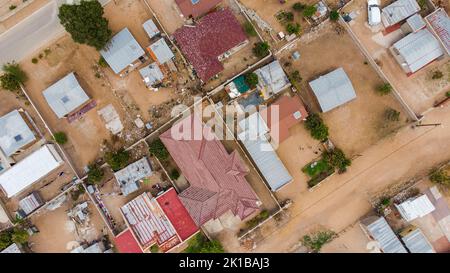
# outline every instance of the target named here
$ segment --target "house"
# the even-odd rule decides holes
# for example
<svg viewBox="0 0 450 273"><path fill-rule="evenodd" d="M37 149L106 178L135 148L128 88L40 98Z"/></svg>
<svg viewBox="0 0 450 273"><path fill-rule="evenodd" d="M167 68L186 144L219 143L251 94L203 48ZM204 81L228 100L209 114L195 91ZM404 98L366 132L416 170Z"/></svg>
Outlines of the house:
<svg viewBox="0 0 450 273"><path fill-rule="evenodd" d="M142 25L145 31L149 37L151 39L159 35L160 33L159 29L158 28L155 24L153 20L151 19L150 19L145 22L144 21L143 25Z"/></svg>
<svg viewBox="0 0 450 273"><path fill-rule="evenodd" d="M277 143L281 143L287 139L290 136L289 129L293 126L304 120L308 117L308 113L305 108L302 102L298 96L291 97L286 95L287 96L282 96L274 102L268 107L261 110L260 113L265 122L270 130L270 134L273 141Z"/></svg>
<svg viewBox="0 0 450 273"><path fill-rule="evenodd" d="M383 8L381 12L381 16L382 22L385 28L392 27L406 19L412 15L420 11L420 7L416 0L398 0Z"/></svg>
<svg viewBox="0 0 450 273"><path fill-rule="evenodd" d="M238 138L242 143L264 178L272 191L276 191L285 185L292 181L292 177L276 153L267 136L269 130L264 120L261 116L259 112L254 112L248 117L239 121L239 128L243 131L238 134Z"/></svg>
<svg viewBox="0 0 450 273"><path fill-rule="evenodd" d="M211 128L203 124L200 118L193 114L177 122L172 128L162 134L160 138L190 185L187 189L183 190L179 195L181 201L187 209L197 226L201 226L207 222L218 218L229 211L243 220L259 209L260 202L257 196L245 178L248 170L242 161L237 151L229 153L214 134ZM181 137L171 132L180 132L186 137Z"/></svg>
<svg viewBox="0 0 450 273"><path fill-rule="evenodd" d="M149 193L143 193L122 207L121 211L127 224L134 238L136 238L140 247L143 252L147 251L152 245L157 244L159 248L164 252L168 251L193 235L199 230L186 209L181 202L173 187L167 191L153 199Z"/></svg>
<svg viewBox="0 0 450 273"><path fill-rule="evenodd" d="M23 218L30 214L34 211L40 207L45 203L42 199L38 192L34 191L36 192L33 192L29 195L19 201L19 209L18 214Z"/></svg>
<svg viewBox="0 0 450 273"><path fill-rule="evenodd" d="M139 160L118 171L114 173L116 180L124 196L126 196L136 191L140 188L140 184L146 179L150 177L153 173L149 162L147 158L145 156Z"/></svg>
<svg viewBox="0 0 450 273"><path fill-rule="evenodd" d="M63 118L68 116L72 113L79 109L89 101L90 99L83 89L80 85L74 73L72 72L60 80L43 91L43 95L48 104L58 118Z"/></svg>
<svg viewBox="0 0 450 273"><path fill-rule="evenodd" d="M150 45L147 49L149 53L153 60L157 62L160 65L164 64L170 61L175 57L172 51L167 44L164 38L160 38L159 40Z"/></svg>
<svg viewBox="0 0 450 273"><path fill-rule="evenodd" d="M361 221L362 227L363 229L371 239L378 241L379 245L381 251L385 253L408 253L396 235L388 224L384 217L379 217L373 216L365 219Z"/></svg>
<svg viewBox="0 0 450 273"><path fill-rule="evenodd" d="M22 111L14 110L3 116L0 119L0 147L1 151L5 156L9 157L20 151L25 147L30 145L31 143L35 142L36 138L33 132L28 125L24 119L21 113Z"/></svg>
<svg viewBox="0 0 450 273"><path fill-rule="evenodd" d="M152 87L160 83L161 83L164 78L164 75L160 69L157 63L151 63L151 64L140 69L139 72L141 75L146 86L148 87Z"/></svg>
<svg viewBox="0 0 450 273"><path fill-rule="evenodd" d="M412 253L435 253L435 251L432 246L431 244L419 228L412 226L411 226L403 230L400 234L401 238L409 252Z"/></svg>
<svg viewBox="0 0 450 273"><path fill-rule="evenodd" d="M434 211L435 209L434 205L432 204L427 195L423 194L415 198L411 198L398 205L395 205L402 217L408 222L413 220L424 216Z"/></svg>
<svg viewBox="0 0 450 273"><path fill-rule="evenodd" d="M21 192L62 165L64 164L64 162L53 144L46 144L23 159L2 173L0 175L0 187L7 196L9 198Z"/></svg>
<svg viewBox="0 0 450 273"><path fill-rule="evenodd" d="M186 19L199 17L203 15L217 7L221 2L223 0L175 0L175 1L179 8L182 14Z"/></svg>
<svg viewBox="0 0 450 273"><path fill-rule="evenodd" d="M319 78L309 82L310 87L315 95L322 110L322 112L327 112L348 102L356 98L356 94L352 84L349 78L345 72L343 68L339 68L329 73L321 76Z"/></svg>
<svg viewBox="0 0 450 273"><path fill-rule="evenodd" d="M105 60L115 73L118 74L125 70L127 67L133 68L141 63L143 60L145 53L141 46L140 46L131 33L128 28L124 28L111 39L104 49L100 50L100 53ZM126 74L128 71L123 72Z"/></svg>
<svg viewBox="0 0 450 273"><path fill-rule="evenodd" d="M425 18L431 29L442 45L448 56L450 53L450 19L444 8L440 8L435 11L427 16Z"/></svg>
<svg viewBox="0 0 450 273"><path fill-rule="evenodd" d="M407 75L411 75L436 59L444 55L444 51L436 37L426 28L425 28L417 32L408 34L408 35L395 43L390 49L391 52L396 60L400 65Z"/></svg>
<svg viewBox="0 0 450 273"><path fill-rule="evenodd" d="M229 57L247 44L248 40L239 22L235 17L230 9L227 8L222 10L211 13L202 18L194 26L184 26L174 32L174 37L181 50L194 69L198 76L204 83L222 71L224 68L221 62L224 59Z"/></svg>
<svg viewBox="0 0 450 273"><path fill-rule="evenodd" d="M259 82L258 82L257 86L263 95L266 100L274 95L279 93L291 85L290 81L282 68L278 60L277 60L265 66L254 71L254 72L258 77Z"/></svg>

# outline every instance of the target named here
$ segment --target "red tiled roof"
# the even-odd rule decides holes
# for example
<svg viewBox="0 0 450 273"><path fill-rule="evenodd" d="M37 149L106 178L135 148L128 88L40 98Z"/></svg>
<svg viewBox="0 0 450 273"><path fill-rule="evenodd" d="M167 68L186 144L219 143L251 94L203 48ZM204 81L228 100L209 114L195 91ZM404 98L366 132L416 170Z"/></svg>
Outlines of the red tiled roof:
<svg viewBox="0 0 450 273"><path fill-rule="evenodd" d="M197 25L193 26L184 26L177 30L174 34L175 39L184 54L194 68L197 74L204 83L224 69L218 57L224 53L247 40L247 38L240 24L230 9L226 9L208 14L199 21Z"/></svg>
<svg viewBox="0 0 450 273"><path fill-rule="evenodd" d="M191 16L195 18L200 16L208 12L218 5L221 1L222 0L198 0L198 3L194 4L193 5L192 0L176 0L176 2L180 9L183 15L187 18L191 17Z"/></svg>
<svg viewBox="0 0 450 273"><path fill-rule="evenodd" d="M283 96L266 108L261 111L261 115L265 121L270 131L271 136L277 143L281 143L289 137L289 129L300 121L306 118L308 114L303 104L298 96L291 97L287 96ZM279 116L279 120L272 120L271 116L274 106L278 106ZM294 117L294 113L299 111L301 115L299 121ZM271 130L278 123L279 133L277 136L276 131Z"/></svg>
<svg viewBox="0 0 450 273"><path fill-rule="evenodd" d="M127 230L118 235L114 240L116 246L120 253L142 253L142 251L138 243L134 237L129 229L127 229Z"/></svg>
<svg viewBox="0 0 450 273"><path fill-rule="evenodd" d="M177 232L182 241L186 240L188 238L198 231L199 229L180 200L174 188L171 188L163 194L157 197L157 201L169 220L172 224Z"/></svg>
<svg viewBox="0 0 450 273"><path fill-rule="evenodd" d="M244 219L258 209L258 198L253 190L244 177L248 172L237 152L228 153L209 127L203 125L200 119L194 114L182 120L160 136L161 140L165 145L176 163L190 184L189 188L180 193L179 197L198 226L202 225L212 219L216 219L229 210L234 214ZM175 132L182 132L193 140L176 138ZM194 136L194 128L200 128Z"/></svg>

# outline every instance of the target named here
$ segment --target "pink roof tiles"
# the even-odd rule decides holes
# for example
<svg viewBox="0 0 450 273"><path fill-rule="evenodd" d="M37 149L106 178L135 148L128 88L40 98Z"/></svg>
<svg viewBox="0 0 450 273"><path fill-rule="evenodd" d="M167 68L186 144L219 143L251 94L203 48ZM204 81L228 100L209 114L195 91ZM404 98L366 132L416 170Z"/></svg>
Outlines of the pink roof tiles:
<svg viewBox="0 0 450 273"><path fill-rule="evenodd" d="M226 9L208 14L204 17L194 26L184 26L177 30L174 34L175 39L184 54L194 68L197 74L204 83L223 70L223 66L219 60L218 57L247 40L247 38L240 24L230 9Z"/></svg>
<svg viewBox="0 0 450 273"><path fill-rule="evenodd" d="M174 2L176 2L180 9L183 15L188 18L192 16L193 17L195 18L200 16L208 12L217 6L222 0L196 0L198 1L190 0L177 0ZM198 2L194 4L193 2Z"/></svg>
<svg viewBox="0 0 450 273"><path fill-rule="evenodd" d="M200 226L212 219L216 219L229 210L234 214L244 219L258 209L259 200L255 193L244 177L249 172L237 152L228 153L209 127L203 125L200 119L194 114L182 120L160 136L161 140L190 184L190 187L179 194L180 199L197 225ZM192 136L180 140L171 132L184 132ZM194 128L200 128L199 133L194 140Z"/></svg>

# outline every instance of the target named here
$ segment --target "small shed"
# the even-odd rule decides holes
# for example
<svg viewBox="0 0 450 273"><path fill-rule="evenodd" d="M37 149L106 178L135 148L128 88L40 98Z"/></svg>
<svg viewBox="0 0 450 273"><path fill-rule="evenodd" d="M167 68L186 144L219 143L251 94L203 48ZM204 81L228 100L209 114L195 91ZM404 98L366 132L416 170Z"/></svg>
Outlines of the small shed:
<svg viewBox="0 0 450 273"><path fill-rule="evenodd" d="M411 253L435 253L435 251L432 246L431 244L419 228L415 227L411 227L401 233L401 236L402 240L407 248Z"/></svg>
<svg viewBox="0 0 450 273"><path fill-rule="evenodd" d="M160 32L159 30L152 19L150 19L145 22L144 21L143 25L142 25L145 31L146 32L150 39L155 37L156 36L160 34Z"/></svg>
<svg viewBox="0 0 450 273"><path fill-rule="evenodd" d="M329 73L319 77L319 78L308 83L316 97L323 112L327 112L348 102L356 98L356 94L352 84L349 78L345 72L343 68L339 68Z"/></svg>
<svg viewBox="0 0 450 273"><path fill-rule="evenodd" d="M59 119L65 117L80 107L84 104L90 100L88 96L80 85L73 72L72 72L42 92L47 102Z"/></svg>
<svg viewBox="0 0 450 273"><path fill-rule="evenodd" d="M424 216L434 211L435 209L434 205L432 204L427 195L423 194L415 198L411 198L402 203L398 205L395 205L399 212L405 220L409 222L413 220Z"/></svg>
<svg viewBox="0 0 450 273"><path fill-rule="evenodd" d="M231 98L235 98L248 91L250 88L245 81L245 79L244 75L241 75L225 86L225 89L230 97Z"/></svg>
<svg viewBox="0 0 450 273"><path fill-rule="evenodd" d="M267 99L274 95L279 93L291 85L290 81L285 73L278 60L277 60L261 68L260 68L253 72L257 75L259 80L258 84L258 88L260 89L263 94L265 99Z"/></svg>
<svg viewBox="0 0 450 273"><path fill-rule="evenodd" d="M38 192L32 192L32 193L19 201L19 209L20 207L19 213L23 215L21 216L26 216L28 215L40 207L44 204L44 202Z"/></svg>
<svg viewBox="0 0 450 273"><path fill-rule="evenodd" d="M414 15L408 18L405 23L401 26L403 32L406 33L416 32L426 27L426 23L422 16L419 14L414 14Z"/></svg>
<svg viewBox="0 0 450 273"><path fill-rule="evenodd" d="M381 15L383 24L386 28L397 24L414 14L420 11L420 7L416 0L398 0L382 9Z"/></svg>
<svg viewBox="0 0 450 273"><path fill-rule="evenodd" d="M115 178L121 189L122 193L126 196L131 193L137 191L140 187L139 183L143 181L143 179L150 177L153 173L149 162L147 158L143 156L143 158L129 165L123 169L114 173Z"/></svg>
<svg viewBox="0 0 450 273"><path fill-rule="evenodd" d="M152 58L160 64L164 64L171 60L175 57L172 51L167 44L164 38L162 38L157 41L149 46L148 50Z"/></svg>
<svg viewBox="0 0 450 273"><path fill-rule="evenodd" d="M139 72L141 75L147 87L149 87L161 82L164 78L164 75L160 69L157 63L151 63L151 64L139 70Z"/></svg>
<svg viewBox="0 0 450 273"><path fill-rule="evenodd" d="M0 147L2 151L6 156L10 156L17 152L23 147L31 143L36 140L35 136L27 124L18 110L14 110L3 116L0 119Z"/></svg>
<svg viewBox="0 0 450 273"><path fill-rule="evenodd" d="M378 217L372 216L361 221L364 228L373 239L377 241L380 245L381 250L385 253L408 253L385 219L384 217Z"/></svg>

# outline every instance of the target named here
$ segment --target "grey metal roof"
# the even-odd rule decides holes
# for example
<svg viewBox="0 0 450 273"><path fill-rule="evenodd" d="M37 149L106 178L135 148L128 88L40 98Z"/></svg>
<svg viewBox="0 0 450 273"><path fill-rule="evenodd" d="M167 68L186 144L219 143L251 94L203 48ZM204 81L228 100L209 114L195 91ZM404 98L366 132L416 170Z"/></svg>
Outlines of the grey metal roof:
<svg viewBox="0 0 450 273"><path fill-rule="evenodd" d="M129 28L124 28L111 39L104 49L100 50L100 53L112 69L116 74L120 73L123 70L129 65L145 54L144 50L141 47L128 29Z"/></svg>
<svg viewBox="0 0 450 273"><path fill-rule="evenodd" d="M410 72L413 73L417 71L432 61L444 54L444 52L439 42L433 34L429 30L425 28L415 33L411 33L402 39L396 42L393 46L403 58L405 61L403 65L408 67Z"/></svg>
<svg viewBox="0 0 450 273"><path fill-rule="evenodd" d="M147 86L151 86L163 80L164 76L159 67L157 63L153 63L139 70L139 72L144 80L144 81Z"/></svg>
<svg viewBox="0 0 450 273"><path fill-rule="evenodd" d="M150 19L145 22L144 21L143 25L142 25L144 29L149 37L150 38L152 38L159 34L160 32L156 25L155 24L152 19Z"/></svg>
<svg viewBox="0 0 450 273"><path fill-rule="evenodd" d="M173 53L167 44L164 38L162 38L149 46L151 50L154 54L159 64L163 64L169 61L173 58L174 58L174 54Z"/></svg>
<svg viewBox="0 0 450 273"><path fill-rule="evenodd" d="M19 206L27 216L29 214L32 212L44 204L44 203L38 192L34 192L19 201Z"/></svg>
<svg viewBox="0 0 450 273"><path fill-rule="evenodd" d="M290 86L290 82L288 78L282 68L278 60L277 60L265 66L254 71L254 73L258 75L259 81L258 85L260 89L264 92L271 95L276 94L280 92L289 86Z"/></svg>
<svg viewBox="0 0 450 273"><path fill-rule="evenodd" d="M89 98L85 92L79 84L73 72L72 72L42 92L47 102L56 115L60 118L64 117L83 104L89 100Z"/></svg>
<svg viewBox="0 0 450 273"><path fill-rule="evenodd" d="M398 0L393 3L389 5L382 9L382 21L385 27L388 27L396 24L407 18L420 10L420 8L416 0Z"/></svg>
<svg viewBox="0 0 450 273"><path fill-rule="evenodd" d="M36 139L33 133L23 119L18 110L14 110L3 116L0 119L0 147L3 152L6 156L10 156L16 152L22 147L32 142Z"/></svg>
<svg viewBox="0 0 450 273"><path fill-rule="evenodd" d="M413 16L409 17L406 21L408 25L409 25L413 32L415 32L425 27L426 26L426 22L425 21L420 14L414 14Z"/></svg>
<svg viewBox="0 0 450 273"><path fill-rule="evenodd" d="M377 241L379 242L381 250L385 253L407 253L406 249L403 246L400 241L386 221L384 217L380 217L369 224L366 224L366 227L371 236Z"/></svg>
<svg viewBox="0 0 450 273"><path fill-rule="evenodd" d="M435 252L432 246L425 236L419 228L416 228L415 230L402 237L402 240L405 244L408 249L411 253L435 253Z"/></svg>
<svg viewBox="0 0 450 273"><path fill-rule="evenodd" d="M429 23L433 30L439 38L441 42L446 50L447 54L450 54L450 19L448 15L444 9L441 8L439 9L429 15L425 18Z"/></svg>
<svg viewBox="0 0 450 273"><path fill-rule="evenodd" d="M125 196L139 189L139 183L142 179L150 177L152 174L152 170L150 165L146 157L145 157L129 165L123 169L114 173L116 180Z"/></svg>
<svg viewBox="0 0 450 273"><path fill-rule="evenodd" d="M327 112L356 98L356 94L352 84L349 78L345 72L343 68L339 68L325 75L321 76L317 79L310 82L309 84L313 91L318 101L323 112Z"/></svg>

